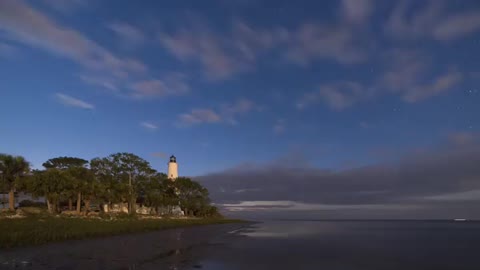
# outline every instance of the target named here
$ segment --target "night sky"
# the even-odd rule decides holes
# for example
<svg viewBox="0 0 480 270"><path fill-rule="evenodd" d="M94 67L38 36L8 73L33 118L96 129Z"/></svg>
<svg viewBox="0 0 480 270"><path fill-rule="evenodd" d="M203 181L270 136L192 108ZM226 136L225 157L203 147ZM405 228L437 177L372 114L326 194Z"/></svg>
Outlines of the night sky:
<svg viewBox="0 0 480 270"><path fill-rule="evenodd" d="M190 176L207 186L215 203L227 212L257 216L335 218L480 218L480 3L476 1L384 1L376 0L300 1L206 0L202 1L52 0L0 0L0 152L24 156L37 169L50 157L73 156L89 159L119 152L132 152L146 159L159 171L166 171L169 154L177 155L180 175Z"/></svg>

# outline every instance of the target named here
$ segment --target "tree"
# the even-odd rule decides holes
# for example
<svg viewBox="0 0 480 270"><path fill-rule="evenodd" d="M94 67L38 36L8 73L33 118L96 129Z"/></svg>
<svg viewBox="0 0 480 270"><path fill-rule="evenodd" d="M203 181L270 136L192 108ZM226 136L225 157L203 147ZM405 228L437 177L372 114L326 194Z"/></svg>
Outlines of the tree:
<svg viewBox="0 0 480 270"><path fill-rule="evenodd" d="M72 157L56 157L58 158L53 158L48 160L44 163L41 165L48 169L51 168L55 168L61 170L65 170L74 167L85 167L88 163L88 161L80 158Z"/></svg>
<svg viewBox="0 0 480 270"><path fill-rule="evenodd" d="M64 156L50 159L46 161L43 165L46 169L55 169L65 171L67 172L66 177L67 175L66 184L68 185L62 195L68 199L69 210L72 210L72 201L75 196L77 201L76 208L77 212L80 213L81 209L82 193L82 189L85 185L84 181L85 181L84 177L88 176L88 168L87 170L88 161L80 158L74 157L68 157Z"/></svg>
<svg viewBox="0 0 480 270"><path fill-rule="evenodd" d="M68 187L68 177L65 172L55 168L51 168L43 171L38 170L34 171L32 177L30 177L25 185L28 192L32 194L32 196L37 197L42 196L46 198L48 210L50 213L54 213L58 212L58 201L62 198L62 194Z"/></svg>
<svg viewBox="0 0 480 270"><path fill-rule="evenodd" d="M110 208L112 203L117 202L122 202L127 200L128 196L128 185L123 181L116 171L114 164L109 158L95 158L90 161L90 167L98 185L97 197L105 203Z"/></svg>
<svg viewBox="0 0 480 270"><path fill-rule="evenodd" d="M197 182L193 181L188 178L180 177L173 182L177 192L179 202L182 209L186 215L197 215L205 209L210 203L209 194L207 189L202 186Z"/></svg>
<svg viewBox="0 0 480 270"><path fill-rule="evenodd" d="M0 174L2 185L5 189L9 191L9 206L10 210L15 210L15 193L16 183L30 171L30 167L28 162L24 158L20 156L15 156L3 154L0 154Z"/></svg>
<svg viewBox="0 0 480 270"><path fill-rule="evenodd" d="M67 181L70 188L71 189L66 191L66 193L70 199L73 193L77 196L77 202L76 209L77 213L81 213L81 207L82 197L85 204L87 211L88 209L89 203L93 197L95 197L97 186L93 172L89 169L84 167L72 167L64 171L64 172L67 177Z"/></svg>
<svg viewBox="0 0 480 270"><path fill-rule="evenodd" d="M161 173L157 173L155 176L150 177L143 188L142 193L144 197L147 206L155 208L158 215L158 207L178 205L178 197L175 191L175 187L173 182L168 178L166 174Z"/></svg>
<svg viewBox="0 0 480 270"><path fill-rule="evenodd" d="M129 209L129 213L135 213L135 202L142 187L147 180L157 172L152 169L147 161L131 153L116 153L104 158L96 158L91 161L91 167L94 173L99 179L102 186L106 185L110 192L117 190L121 193L110 193L106 194L104 193L102 197L111 199L120 197L122 199L128 201ZM112 185L115 185L118 184L118 188L113 188Z"/></svg>

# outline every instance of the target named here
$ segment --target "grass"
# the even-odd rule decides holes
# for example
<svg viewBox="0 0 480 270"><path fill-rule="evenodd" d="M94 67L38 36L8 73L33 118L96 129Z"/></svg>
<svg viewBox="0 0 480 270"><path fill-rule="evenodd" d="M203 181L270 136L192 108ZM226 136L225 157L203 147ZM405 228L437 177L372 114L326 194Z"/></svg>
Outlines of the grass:
<svg viewBox="0 0 480 270"><path fill-rule="evenodd" d="M56 217L36 215L18 219L0 219L0 249L24 246L36 245L67 240L124 234L138 232L142 232L175 228L199 225L232 223L241 222L240 220L234 220L218 218L192 219L145 219L127 218L110 220L104 219L80 218Z"/></svg>

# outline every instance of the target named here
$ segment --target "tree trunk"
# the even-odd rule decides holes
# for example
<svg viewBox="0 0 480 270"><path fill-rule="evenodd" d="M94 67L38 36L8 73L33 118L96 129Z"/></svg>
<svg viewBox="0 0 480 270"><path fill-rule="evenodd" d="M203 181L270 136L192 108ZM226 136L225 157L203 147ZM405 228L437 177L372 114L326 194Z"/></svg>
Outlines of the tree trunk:
<svg viewBox="0 0 480 270"><path fill-rule="evenodd" d="M14 192L14 188L11 188L9 192L9 209L13 211L15 210L15 201Z"/></svg>
<svg viewBox="0 0 480 270"><path fill-rule="evenodd" d="M73 202L71 198L69 198L68 203L68 207L69 211L72 211L73 209Z"/></svg>
<svg viewBox="0 0 480 270"><path fill-rule="evenodd" d="M88 213L90 206L90 201L91 200L87 199L85 201L85 215L88 215Z"/></svg>
<svg viewBox="0 0 480 270"><path fill-rule="evenodd" d="M81 212L81 192L78 192L77 199L77 203L76 210L79 215Z"/></svg>
<svg viewBox="0 0 480 270"><path fill-rule="evenodd" d="M57 207L58 203L56 199L54 201L53 199L51 203L52 207L52 210L54 214L57 213Z"/></svg>
<svg viewBox="0 0 480 270"><path fill-rule="evenodd" d="M53 213L52 210L52 205L49 199L46 199L47 203L47 208L49 213Z"/></svg>
<svg viewBox="0 0 480 270"><path fill-rule="evenodd" d="M131 206L131 212L132 214L136 214L136 198L133 196L131 196L130 204Z"/></svg>
<svg viewBox="0 0 480 270"><path fill-rule="evenodd" d="M129 193L128 208L129 214L134 214L134 207L132 202L133 200L132 183L132 177L131 173L128 173L129 177Z"/></svg>

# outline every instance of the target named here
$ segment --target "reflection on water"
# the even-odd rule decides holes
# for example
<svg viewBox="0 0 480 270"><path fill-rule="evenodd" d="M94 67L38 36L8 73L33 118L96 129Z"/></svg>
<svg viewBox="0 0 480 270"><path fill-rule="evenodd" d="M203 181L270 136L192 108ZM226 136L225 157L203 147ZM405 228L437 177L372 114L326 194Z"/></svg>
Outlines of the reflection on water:
<svg viewBox="0 0 480 270"><path fill-rule="evenodd" d="M0 269L30 269L30 268L32 264L30 261L13 259L8 260L4 260L4 259L0 257Z"/></svg>
<svg viewBox="0 0 480 270"><path fill-rule="evenodd" d="M303 222L299 221L297 222L273 222L259 223L238 231L239 235L244 235L249 237L260 238L285 238L294 237L299 238L308 237L311 235L315 235L323 233L333 233L339 229L332 223L324 223L320 224L315 222Z"/></svg>
<svg viewBox="0 0 480 270"><path fill-rule="evenodd" d="M211 248L200 262L204 269L296 269L358 270L385 269L399 270L410 269L462 269L480 269L480 258L477 254L480 249L480 223L427 222L423 221L281 221L256 224L233 233L236 237L228 242L229 249L221 249Z"/></svg>

